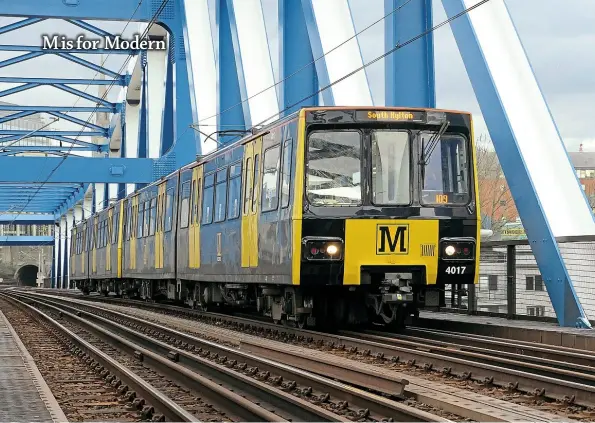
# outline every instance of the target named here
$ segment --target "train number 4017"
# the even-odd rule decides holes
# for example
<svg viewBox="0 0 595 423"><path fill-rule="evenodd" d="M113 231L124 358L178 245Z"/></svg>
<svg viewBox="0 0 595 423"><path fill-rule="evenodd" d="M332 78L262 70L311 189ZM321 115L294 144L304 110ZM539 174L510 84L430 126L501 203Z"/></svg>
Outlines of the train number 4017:
<svg viewBox="0 0 595 423"><path fill-rule="evenodd" d="M448 274L454 275L459 274L464 274L467 266L448 266L445 271Z"/></svg>

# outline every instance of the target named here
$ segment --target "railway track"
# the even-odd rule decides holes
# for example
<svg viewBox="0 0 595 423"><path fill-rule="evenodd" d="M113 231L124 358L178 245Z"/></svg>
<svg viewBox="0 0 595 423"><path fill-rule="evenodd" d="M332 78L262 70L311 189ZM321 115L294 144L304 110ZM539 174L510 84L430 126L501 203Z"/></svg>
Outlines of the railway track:
<svg viewBox="0 0 595 423"><path fill-rule="evenodd" d="M370 388L358 380L358 375L345 370L349 367L348 363L337 359L336 355L340 355L371 363L366 365L358 366L360 371L371 373L378 372L378 367L388 367L392 370L418 369L428 373L435 369L439 380L448 375L463 377L457 379L472 379L473 375L469 373L458 375L451 369L437 368L431 363L414 358L404 358L404 354L428 353L425 351L412 351L412 348L402 348L406 351L395 354L397 346L361 338L366 336L380 336L368 334L357 334L360 338L337 335L331 335L265 324L235 317L211 317L221 326L226 318L228 324L245 333L251 332L257 334L259 338L248 335L243 336L239 346L241 350L249 351L257 355L264 355L277 361L313 372L364 388ZM488 401L483 397L470 392L450 387L441 391L432 384L420 378L411 376L409 385L405 387L405 395L430 405L468 418L485 421L542 420L551 420L555 415L514 405L503 401ZM142 318L131 324L132 316L118 317L136 329L165 331L165 335L189 345L197 342L184 337L190 335L166 331L171 330L160 325L150 329L151 319ZM539 402L543 392L527 395L514 394L514 387L508 386L510 393L509 397L514 401ZM272 346L263 341L264 337L282 339L287 343L306 346L311 349L297 348L279 344ZM99 309L85 301L87 311L117 318L114 310ZM231 346L237 346L233 335L225 334L223 329L213 334L212 339L226 340ZM563 407L561 414L577 414L569 411L574 407L568 399L566 403L557 404L553 409ZM483 379L480 388L488 389L494 381ZM594 417L586 410L581 410L580 418ZM312 349L313 343L325 352L313 354ZM383 392L379 387L381 378L374 381L376 392ZM178 312L194 314L192 310L182 309ZM62 298L47 297L61 301L73 301ZM174 308L168 308L168 312L174 312ZM328 352L336 354L334 358ZM203 351L208 348L202 345ZM80 304L81 300L73 300Z"/></svg>
<svg viewBox="0 0 595 423"><path fill-rule="evenodd" d="M286 402L293 402L293 415L284 417L293 421L346 421L449 421L446 418L403 404L402 396L407 380L387 377L378 372L374 381L368 382L368 388L375 388L378 382L379 388L375 393L334 381L329 378L266 359L259 356L195 338L186 338L180 333L167 332L156 326L147 325L146 322L117 313L93 310L78 304L72 305L59 301L25 295L17 295L20 299L45 309L49 309L79 324L83 321L102 328L107 332L128 340L137 345L136 350L144 349L143 354L154 354L158 356L166 356L180 366L195 373L218 379L235 392L251 393L251 402L258 404L268 401L268 406L283 410L292 409ZM359 374L360 381L371 379L373 375ZM448 416L461 420L461 416ZM259 390L263 393L258 395L254 394Z"/></svg>
<svg viewBox="0 0 595 423"><path fill-rule="evenodd" d="M138 377L129 373L122 365L50 317L17 300L0 295L0 306L34 359L42 375L69 421L141 421L149 419L162 422L166 417L173 421L189 421L190 416L167 398ZM155 412L155 406L160 412Z"/></svg>

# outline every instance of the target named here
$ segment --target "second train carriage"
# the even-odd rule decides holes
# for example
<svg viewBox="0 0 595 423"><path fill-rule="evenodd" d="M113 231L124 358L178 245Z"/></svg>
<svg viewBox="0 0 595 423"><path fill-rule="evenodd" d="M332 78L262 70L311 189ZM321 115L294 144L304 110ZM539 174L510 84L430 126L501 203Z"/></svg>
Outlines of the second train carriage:
<svg viewBox="0 0 595 423"><path fill-rule="evenodd" d="M145 298L178 300L193 306L208 307L213 304L255 308L276 321L292 321L301 326L322 321L333 324L366 322L401 323L420 308L444 305L444 286L477 284L480 225L471 116L467 113L425 109L370 108L308 108L277 122L240 141L212 153L133 194L74 228L72 236L88 249L75 247L71 264L71 277L83 291L95 290ZM116 267L97 267L97 257L108 257L117 256Z"/></svg>

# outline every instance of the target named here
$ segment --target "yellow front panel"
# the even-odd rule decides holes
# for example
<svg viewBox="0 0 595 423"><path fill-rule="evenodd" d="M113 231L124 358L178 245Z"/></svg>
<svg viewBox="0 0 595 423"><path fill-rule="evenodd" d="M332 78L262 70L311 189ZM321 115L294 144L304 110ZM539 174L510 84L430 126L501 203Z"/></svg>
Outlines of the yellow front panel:
<svg viewBox="0 0 595 423"><path fill-rule="evenodd" d="M117 277L120 278L122 277L123 253L123 238L124 216L124 201L120 201L120 209L118 227L117 253L118 268L117 269Z"/></svg>
<svg viewBox="0 0 595 423"><path fill-rule="evenodd" d="M108 242L106 248L106 271L111 271L111 250L112 246L111 241L111 236L113 213L113 208L108 211Z"/></svg>
<svg viewBox="0 0 595 423"><path fill-rule="evenodd" d="M295 176L293 179L294 188L292 216L292 282L295 286L300 284L301 250L302 226L302 205L304 189L304 169L305 147L305 111L301 110L299 116L297 130L298 134L295 149Z"/></svg>
<svg viewBox="0 0 595 423"><path fill-rule="evenodd" d="M245 204L248 198L249 206L247 207L251 208L253 168L253 164L248 168L248 158L252 164L253 156L253 143L245 144L244 157L244 163L243 170L244 174L243 178L244 182L244 201L241 206L242 208L241 233L241 267L250 267L250 212L245 209L246 205Z"/></svg>
<svg viewBox="0 0 595 423"><path fill-rule="evenodd" d="M345 223L345 230L344 285L360 285L361 266L405 265L420 266L426 266L427 284L435 284L437 276L438 248L438 234L439 224L437 220L390 220L368 219L348 219Z"/></svg>
<svg viewBox="0 0 595 423"><path fill-rule="evenodd" d="M262 137L254 141L254 157L255 159L257 154L259 156L258 161L258 180L254 183L253 204L250 210L249 222L250 238L250 267L258 267L258 255L259 251L258 242L258 219L260 200L260 189L262 178L263 161L262 152Z"/></svg>

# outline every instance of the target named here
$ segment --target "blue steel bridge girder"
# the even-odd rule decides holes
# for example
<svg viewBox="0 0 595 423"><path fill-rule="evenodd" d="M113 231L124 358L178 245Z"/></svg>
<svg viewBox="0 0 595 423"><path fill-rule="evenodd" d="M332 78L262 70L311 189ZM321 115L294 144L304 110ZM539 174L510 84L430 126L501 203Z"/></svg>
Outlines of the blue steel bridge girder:
<svg viewBox="0 0 595 423"><path fill-rule="evenodd" d="M121 75L106 68L95 64L72 54L70 53L60 53L54 53L60 57L71 61L75 63L93 70L101 73L112 78L113 79L117 79L121 77Z"/></svg>
<svg viewBox="0 0 595 423"><path fill-rule="evenodd" d="M25 54L12 58L1 61L0 62L0 68L3 68L9 66L29 60L36 58L45 54L44 52L30 52Z"/></svg>
<svg viewBox="0 0 595 423"><path fill-rule="evenodd" d="M11 105L0 105L0 111L32 111L38 113L61 112L81 112L90 113L94 112L101 113L116 113L122 106L119 102L112 107L98 106L100 107L82 106L76 106L72 107L64 106L33 106Z"/></svg>
<svg viewBox="0 0 595 423"><path fill-rule="evenodd" d="M571 164L562 141L534 75L505 3L493 1L454 20L450 24L509 186L560 326L591 327L573 285L572 280L557 238L595 234L594 217ZM477 2L473 0L441 0L450 19ZM501 51L511 54L507 60L502 60ZM535 138L540 140L538 148L534 142ZM550 169L556 169L555 176Z"/></svg>
<svg viewBox="0 0 595 423"><path fill-rule="evenodd" d="M108 101L99 97L94 96L77 89L68 86L63 84L50 84L54 87L69 93L93 102L97 104L101 104L108 107L115 108L115 104Z"/></svg>
<svg viewBox="0 0 595 423"><path fill-rule="evenodd" d="M131 55L138 54L140 50L126 49L107 49L99 48L91 50L77 49L60 49L60 48L49 50L43 48L45 47L35 46L7 45L0 45L0 51L10 51L15 52L19 51L26 52L40 52L44 54L69 53L80 54L96 54Z"/></svg>
<svg viewBox="0 0 595 423"><path fill-rule="evenodd" d="M230 128L243 130L250 126L249 110L245 103L241 104L242 99L247 98L241 67L241 55L236 54L236 48L233 41L232 24L229 15L227 0L217 0L216 5L216 13L218 32L218 78L219 82L218 103L218 112L227 111L219 116L217 130L222 131ZM220 135L217 139L223 143L234 138Z"/></svg>
<svg viewBox="0 0 595 423"><path fill-rule="evenodd" d="M19 112L0 118L0 124L6 123L14 120L24 118L35 114L37 112L31 111L22 111L24 112Z"/></svg>
<svg viewBox="0 0 595 423"><path fill-rule="evenodd" d="M41 130L31 134L37 137L66 136L88 136L107 137L107 130L101 131L57 131L59 130L52 131L48 130L48 131ZM31 131L27 130L5 129L0 129L0 135L14 136L21 137L31 133ZM5 141L4 138L0 138L0 143Z"/></svg>
<svg viewBox="0 0 595 423"><path fill-rule="evenodd" d="M87 182L122 183L148 183L193 160L200 149L195 143L194 132L188 128L194 119L190 100L188 66L186 59L187 36L184 32L183 0L170 0L158 18L157 23L165 27L170 33L172 51L169 56L174 66L172 70L175 82L174 95L169 96L170 105L165 106L175 110L175 116L164 123L163 139L168 139L165 148L170 142L172 146L162 159L87 159L71 157L67 159L47 157L47 168L52 169L51 163L61 163L57 177L52 176L51 180L66 181L69 172L75 180L79 180L81 163L87 160L91 171ZM159 2L146 2L140 3L136 0L104 0L100 9L93 3L82 3L75 6L70 5L66 6L61 0L25 0L3 8L0 14L7 16L26 16L38 18L75 19L80 26L93 31L84 20L113 20L128 21L132 16L135 21L150 21L159 7ZM118 113L122 111L122 104L117 104L113 107L70 107L0 106L0 110L48 112L97 112ZM36 157L0 157L0 180L13 181L26 181L30 179L22 171L11 172L22 163L30 163L33 167ZM104 69L68 53L58 53L57 55L109 75L117 79L116 83L122 85L130 80L130 76L111 74ZM19 79L12 82L35 83L67 83L66 81L34 80ZM30 52L20 60L34 57L38 52ZM142 144L146 140L138 140Z"/></svg>
<svg viewBox="0 0 595 423"><path fill-rule="evenodd" d="M1 91L0 92L0 98L3 97L14 94L34 88L39 86L39 84L35 83L26 83L26 84Z"/></svg>
<svg viewBox="0 0 595 423"><path fill-rule="evenodd" d="M89 23L83 21L79 19L64 19L70 23L102 37L106 37L113 38L116 36L110 33L95 26Z"/></svg>
<svg viewBox="0 0 595 423"><path fill-rule="evenodd" d="M279 48L280 78L284 81L279 91L280 109L285 111L282 115L288 115L303 107L318 105L318 96L302 100L318 90L318 80L315 66L310 64L314 59L303 7L300 1L287 1L279 0Z"/></svg>
<svg viewBox="0 0 595 423"><path fill-rule="evenodd" d="M39 18L27 18L2 27L0 27L0 35L3 34L37 23L42 21L45 19Z"/></svg>
<svg viewBox="0 0 595 423"><path fill-rule="evenodd" d="M129 75L121 75L116 81L105 79L87 79L65 78L44 78L24 77L4 76L0 76L0 83L36 83L42 85L62 84L75 85L101 85L105 86L112 85L127 86L129 79Z"/></svg>
<svg viewBox="0 0 595 423"><path fill-rule="evenodd" d="M389 55L384 58L385 66L385 105L390 106L415 107L435 107L436 103L434 59L433 44L433 34L431 31L428 35L405 47L397 53ZM385 15L396 9L385 21L385 49L389 50L395 46L431 29L433 25L432 14L432 0L417 0L407 4L402 0L384 0L384 9Z"/></svg>
<svg viewBox="0 0 595 423"><path fill-rule="evenodd" d="M87 121L59 112L49 112L49 114L54 116L60 119L66 120L97 131L103 131L107 132L108 128L103 127Z"/></svg>
<svg viewBox="0 0 595 423"><path fill-rule="evenodd" d="M50 236L0 236L0 246L39 246L50 245L54 244L54 237Z"/></svg>
<svg viewBox="0 0 595 423"><path fill-rule="evenodd" d="M33 214L23 213L19 214L15 213L6 213L4 214L0 214L0 223L4 224L9 223L19 224L36 225L50 224L54 223L55 219L54 214Z"/></svg>

